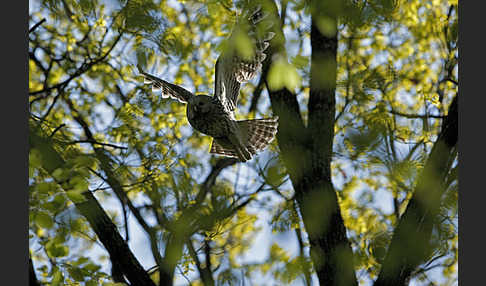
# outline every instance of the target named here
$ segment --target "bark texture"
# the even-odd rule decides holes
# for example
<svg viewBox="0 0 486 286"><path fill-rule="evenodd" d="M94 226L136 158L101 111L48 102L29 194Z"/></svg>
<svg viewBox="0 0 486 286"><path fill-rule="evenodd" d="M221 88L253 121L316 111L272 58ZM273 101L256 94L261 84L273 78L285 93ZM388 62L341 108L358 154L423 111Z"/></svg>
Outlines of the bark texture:
<svg viewBox="0 0 486 286"><path fill-rule="evenodd" d="M309 113L309 118L307 126L303 122L295 94L285 88L278 90L271 90L268 86L273 113L279 116L279 127L277 138L281 153L281 157L286 167L294 188L299 209L302 216L305 228L309 236L311 256L320 284L324 286L339 285L343 286L358 285L354 270L352 249L346 235L346 230L341 214L337 196L331 178L331 163L334 132L337 40L337 34L327 35L322 34L313 22L311 30L311 43L312 49L310 94L308 107ZM269 59L274 55L285 56L282 31L278 29L276 38L272 43ZM264 63L263 75L267 75L271 60Z"/></svg>

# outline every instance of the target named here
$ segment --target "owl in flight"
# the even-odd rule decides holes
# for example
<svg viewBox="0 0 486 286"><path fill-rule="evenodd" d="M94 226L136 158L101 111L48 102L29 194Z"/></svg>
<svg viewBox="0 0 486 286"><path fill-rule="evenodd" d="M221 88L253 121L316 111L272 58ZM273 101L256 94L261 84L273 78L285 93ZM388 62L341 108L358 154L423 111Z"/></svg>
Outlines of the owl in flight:
<svg viewBox="0 0 486 286"><path fill-rule="evenodd" d="M245 32L253 44L253 56L244 58L235 51L224 50L217 59L215 67L215 85L214 96L204 95L196 95L181 87L165 81L157 77L144 72L139 68L140 72L144 77L144 83L151 84L153 91L160 92L163 98L171 98L176 99L183 103L187 103L187 117L191 126L200 132L213 137L210 153L230 157L237 157L243 162L250 160L257 152L263 150L274 138L277 132L278 122L278 117L248 120L236 120L234 115L241 84L253 79L262 67L262 63L266 56L264 52L269 45L268 41L273 38L274 33L267 31L271 26L264 27L262 32L263 19L267 16L258 6L252 13L245 14L233 30L232 34L228 40L233 42L237 33Z"/></svg>

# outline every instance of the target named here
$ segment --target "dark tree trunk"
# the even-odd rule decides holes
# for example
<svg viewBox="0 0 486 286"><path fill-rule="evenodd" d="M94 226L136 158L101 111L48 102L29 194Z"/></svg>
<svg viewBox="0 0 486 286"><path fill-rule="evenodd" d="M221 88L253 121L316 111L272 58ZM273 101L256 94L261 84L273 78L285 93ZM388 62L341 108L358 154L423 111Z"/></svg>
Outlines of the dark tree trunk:
<svg viewBox="0 0 486 286"><path fill-rule="evenodd" d="M334 130L335 106L337 35L324 36L313 23L311 33L312 55L310 93L308 108L309 112L309 120L307 128L301 117L297 100L295 94L284 88L277 90L271 90L268 86L273 113L279 116L279 127L277 138L281 153L281 157L286 167L294 188L299 209L302 216L305 228L309 236L311 256L321 286L342 285L358 285L354 270L352 249L346 235L346 229L341 215L336 192L333 187L331 176L331 165ZM280 29L272 43L269 59L273 53L285 55L282 38L284 38ZM263 76L267 73L272 60L267 60L264 65Z"/></svg>
<svg viewBox="0 0 486 286"><path fill-rule="evenodd" d="M106 214L94 196L89 192L85 192L84 195L86 199L84 202L75 204L82 215L87 219L100 240L110 255L111 261L117 261L119 267L132 285L140 285L155 286L155 284L147 273L132 253L127 244L114 225L111 220Z"/></svg>
<svg viewBox="0 0 486 286"><path fill-rule="evenodd" d="M29 286L41 286L41 285L37 279L33 265L32 260L29 256Z"/></svg>

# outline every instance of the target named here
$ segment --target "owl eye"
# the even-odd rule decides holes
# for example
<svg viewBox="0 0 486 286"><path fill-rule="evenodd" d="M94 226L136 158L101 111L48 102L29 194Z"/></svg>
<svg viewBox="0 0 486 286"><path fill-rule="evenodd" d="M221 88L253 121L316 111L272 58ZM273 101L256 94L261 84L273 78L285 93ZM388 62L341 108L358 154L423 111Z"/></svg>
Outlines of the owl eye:
<svg viewBox="0 0 486 286"><path fill-rule="evenodd" d="M198 106L202 106L203 104L203 102L199 102L198 105Z"/></svg>

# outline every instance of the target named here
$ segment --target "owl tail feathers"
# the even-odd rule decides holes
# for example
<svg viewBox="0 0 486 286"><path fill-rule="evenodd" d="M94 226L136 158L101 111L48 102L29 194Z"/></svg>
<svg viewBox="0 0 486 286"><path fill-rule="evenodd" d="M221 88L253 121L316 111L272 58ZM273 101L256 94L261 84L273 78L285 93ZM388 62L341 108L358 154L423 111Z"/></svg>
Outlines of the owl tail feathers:
<svg viewBox="0 0 486 286"><path fill-rule="evenodd" d="M250 152L252 156L258 152L266 148L269 144L274 139L277 132L278 122L278 117L269 118L248 120L242 120L238 122L243 140L244 140L246 149ZM209 153L221 155L228 157L233 157L238 158L237 152L232 144L227 140L219 138L214 138Z"/></svg>
<svg viewBox="0 0 486 286"><path fill-rule="evenodd" d="M210 150L210 153L213 154L221 155L226 157L230 157L239 158L235 149L228 140L217 138L213 138Z"/></svg>
<svg viewBox="0 0 486 286"><path fill-rule="evenodd" d="M278 124L278 117L272 117L274 118L269 118L237 121L239 125L244 137L247 140L246 145L247 149L253 154L255 154L259 151L265 149L274 138L277 132Z"/></svg>

